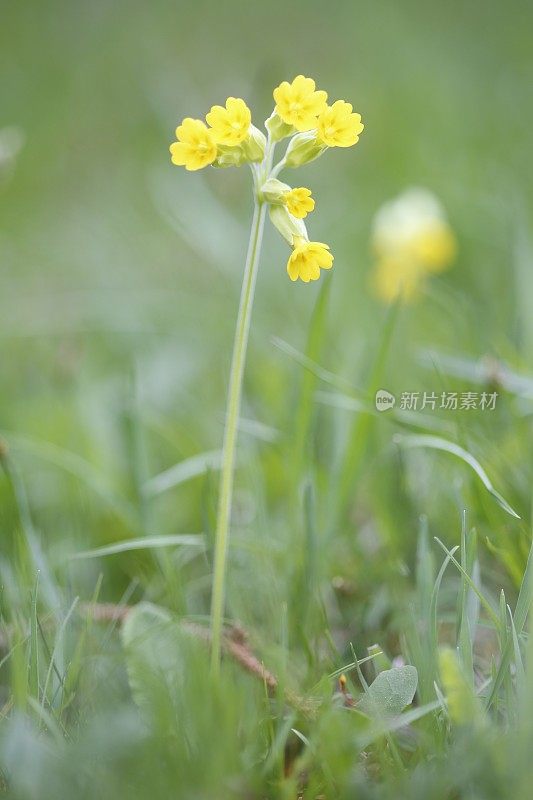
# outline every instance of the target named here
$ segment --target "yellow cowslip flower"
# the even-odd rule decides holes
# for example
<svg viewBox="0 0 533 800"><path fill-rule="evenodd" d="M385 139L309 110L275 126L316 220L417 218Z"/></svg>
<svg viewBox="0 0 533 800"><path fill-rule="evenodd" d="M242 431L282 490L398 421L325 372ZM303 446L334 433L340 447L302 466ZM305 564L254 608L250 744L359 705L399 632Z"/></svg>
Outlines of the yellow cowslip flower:
<svg viewBox="0 0 533 800"><path fill-rule="evenodd" d="M295 281L299 278L305 283L319 279L320 275L320 269L330 269L333 264L334 257L329 251L329 246L319 242L309 242L302 237L294 236L294 248L287 264L287 271L291 280Z"/></svg>
<svg viewBox="0 0 533 800"><path fill-rule="evenodd" d="M384 204L376 215L373 226L372 245L377 261L372 281L375 292L384 302L390 302L400 295L406 300L415 300L428 276L446 270L452 262L456 252L456 240L439 201L431 192L420 188L410 188L398 197Z"/></svg>
<svg viewBox="0 0 533 800"><path fill-rule="evenodd" d="M312 212L315 206L315 202L312 198L312 191L304 187L297 187L299 188L294 188L285 194L284 200L288 210L294 217L301 219L305 218L308 213Z"/></svg>
<svg viewBox="0 0 533 800"><path fill-rule="evenodd" d="M248 136L251 123L251 113L245 102L241 98L228 97L226 101L225 107L218 105L213 106L210 111L206 116L206 120L211 129L212 134L217 144L229 146L236 146L243 142Z"/></svg>
<svg viewBox="0 0 533 800"><path fill-rule="evenodd" d="M297 131L304 132L315 128L317 124L317 117L326 108L327 92L320 90L316 90L315 80L299 75L290 84L285 80L274 90L273 95L276 104L275 111L285 123L294 127Z"/></svg>
<svg viewBox="0 0 533 800"><path fill-rule="evenodd" d="M334 259L327 244L310 241L304 219L316 208L311 190L302 186L293 188L277 179L282 170L297 167L316 159L330 147L348 147L356 143L363 128L361 118L346 101L338 100L328 107L326 91L317 90L314 80L299 74L290 82L284 81L273 90L275 109L265 123L268 138L252 124L250 109L243 99L229 96L223 105L213 105L204 120L185 118L176 130L177 140L170 145L172 163L195 171L209 165L219 169L248 163L252 167L255 202L260 213L255 215L253 235L257 238L267 209L272 223L293 250L286 266L291 280L313 281L319 279L321 269L331 269ZM424 259L437 272L440 262L434 237L429 240L419 239L417 243L420 253L415 260ZM284 155L275 165L273 155L276 143L291 136ZM384 273L383 282L390 284L392 279ZM396 290L388 290L387 297Z"/></svg>
<svg viewBox="0 0 533 800"><path fill-rule="evenodd" d="M174 165L183 166L190 171L195 171L213 163L217 155L217 146L211 132L201 120L185 118L180 126L176 127L176 136L178 140L170 145L171 160Z"/></svg>
<svg viewBox="0 0 533 800"><path fill-rule="evenodd" d="M324 110L318 118L317 131L317 140L328 147L350 147L357 143L360 134L364 128L360 114L354 112L351 104L339 99Z"/></svg>

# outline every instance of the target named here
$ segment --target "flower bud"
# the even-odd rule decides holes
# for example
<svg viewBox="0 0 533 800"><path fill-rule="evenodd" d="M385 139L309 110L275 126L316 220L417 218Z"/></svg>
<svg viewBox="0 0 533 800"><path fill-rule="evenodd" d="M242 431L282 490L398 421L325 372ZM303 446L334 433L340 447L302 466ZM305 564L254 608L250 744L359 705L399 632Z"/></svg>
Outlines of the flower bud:
<svg viewBox="0 0 533 800"><path fill-rule="evenodd" d="M284 204L284 198L290 190L290 186L282 182L275 178L269 178L261 188L261 192L264 198L268 203L275 204Z"/></svg>
<svg viewBox="0 0 533 800"><path fill-rule="evenodd" d="M281 140L293 134L296 130L292 125L285 123L277 113L278 112L273 112L271 116L265 121L265 125L270 134L273 141L276 142Z"/></svg>
<svg viewBox="0 0 533 800"><path fill-rule="evenodd" d="M222 168L233 167L239 167L248 161L243 148L242 145L232 146L221 145L219 144L217 148L217 155L216 159L213 163L214 167Z"/></svg>
<svg viewBox="0 0 533 800"><path fill-rule="evenodd" d="M245 163L254 162L259 162L263 161L266 144L266 138L263 133L254 126L250 125L249 131L246 139L242 141L239 145L231 146L222 144L218 144L217 151L217 157L213 164L216 167L222 168L234 166L238 167Z"/></svg>
<svg viewBox="0 0 533 800"><path fill-rule="evenodd" d="M293 137L289 143L284 159L285 166L290 167L297 167L307 163L319 157L327 148L317 140L315 131L308 131L310 132L299 133Z"/></svg>
<svg viewBox="0 0 533 800"><path fill-rule="evenodd" d="M242 148L245 155L245 160L249 162L261 162L264 157L266 145L266 136L258 129L254 125L250 125L248 136L242 143Z"/></svg>
<svg viewBox="0 0 533 800"><path fill-rule="evenodd" d="M292 248L296 239L294 238L299 237L307 241L308 235L306 227L303 221L292 216L284 205L271 205L269 209L270 218L272 223Z"/></svg>

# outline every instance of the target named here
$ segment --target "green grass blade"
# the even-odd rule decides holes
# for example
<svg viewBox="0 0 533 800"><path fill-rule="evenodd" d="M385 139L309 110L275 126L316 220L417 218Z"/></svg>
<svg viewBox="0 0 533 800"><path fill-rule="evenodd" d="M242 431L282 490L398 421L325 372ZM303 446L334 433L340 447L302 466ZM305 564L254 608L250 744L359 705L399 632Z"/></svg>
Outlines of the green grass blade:
<svg viewBox="0 0 533 800"><path fill-rule="evenodd" d="M440 539L436 537L434 537L436 541L439 545L450 558L450 559L461 573L464 577L471 589L473 590L480 600L488 615L497 630L501 628L499 616L494 611L489 602L478 588L471 578L461 565L455 558L453 554L454 550L449 551Z"/></svg>
<svg viewBox="0 0 533 800"><path fill-rule="evenodd" d="M337 504L338 514L343 514L350 502L359 473L362 467L368 441L371 435L374 423L374 415L367 415L363 414L355 416L348 437L348 441L338 478L338 491ZM382 328L376 356L366 385L366 394L371 403L382 382L391 342L398 318L399 309L401 305L400 301L396 301L388 311Z"/></svg>
<svg viewBox="0 0 533 800"><path fill-rule="evenodd" d="M7 431L3 431L1 435L5 436L10 449L14 452L24 453L43 460L71 474L87 486L104 501L127 526L135 530L137 525L135 510L128 501L109 488L109 482L104 476L100 475L92 465L80 456L54 444Z"/></svg>
<svg viewBox="0 0 533 800"><path fill-rule="evenodd" d="M407 436L398 433L394 438L395 442L404 447L417 447L428 448L442 451L453 455L465 462L476 474L486 489L491 495L506 512L517 519L522 519L518 514L498 491L493 486L487 474L481 465L474 456L462 447L454 443L439 437L429 435Z"/></svg>
<svg viewBox="0 0 533 800"><path fill-rule="evenodd" d="M128 552L147 549L162 548L177 546L184 546L205 548L205 538L200 534L179 534L175 535L165 535L133 539L127 540L70 555L70 559L87 559L108 556Z"/></svg>
<svg viewBox="0 0 533 800"><path fill-rule="evenodd" d="M212 470L220 470L222 461L222 450L213 450L198 454L189 458L185 459L148 480L144 485L144 490L148 496L154 497L159 495L184 483L197 477L205 475Z"/></svg>

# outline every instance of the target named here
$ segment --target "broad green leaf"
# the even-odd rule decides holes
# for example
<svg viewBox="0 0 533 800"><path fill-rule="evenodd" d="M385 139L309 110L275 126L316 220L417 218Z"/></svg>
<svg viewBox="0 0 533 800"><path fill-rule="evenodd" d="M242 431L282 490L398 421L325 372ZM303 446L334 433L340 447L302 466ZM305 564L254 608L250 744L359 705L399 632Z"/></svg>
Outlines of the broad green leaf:
<svg viewBox="0 0 533 800"><path fill-rule="evenodd" d="M370 686L358 703L358 708L371 716L384 717L398 716L412 701L417 688L418 680L418 674L415 666L408 665L381 672Z"/></svg>
<svg viewBox="0 0 533 800"><path fill-rule="evenodd" d="M199 644L167 610L147 602L142 602L133 608L127 616L122 629L122 640L124 647L129 682L134 700L147 717L153 721L167 714L174 698L178 699L185 689L187 662L191 649Z"/></svg>

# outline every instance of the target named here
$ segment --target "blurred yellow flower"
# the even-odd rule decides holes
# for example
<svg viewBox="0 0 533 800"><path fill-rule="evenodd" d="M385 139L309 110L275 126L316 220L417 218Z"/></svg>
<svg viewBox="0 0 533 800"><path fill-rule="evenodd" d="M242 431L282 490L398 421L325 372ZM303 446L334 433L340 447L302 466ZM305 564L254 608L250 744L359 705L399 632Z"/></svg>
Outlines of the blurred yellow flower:
<svg viewBox="0 0 533 800"><path fill-rule="evenodd" d="M329 147L349 147L357 143L360 134L364 128L360 114L354 112L351 104L339 99L324 110L318 118L317 137L320 142Z"/></svg>
<svg viewBox="0 0 533 800"><path fill-rule="evenodd" d="M329 246L319 242L309 242L302 237L294 236L294 248L287 264L287 271L291 280L295 281L299 278L305 283L319 279L320 275L320 269L330 269L333 264L334 257L329 251Z"/></svg>
<svg viewBox="0 0 533 800"><path fill-rule="evenodd" d="M372 278L372 284L376 295L389 304L399 296L406 300L413 300L420 292L428 275L443 271L451 265L457 250L455 237L438 199L429 191L418 187L407 190L397 198L384 204L375 217L372 235L372 244L377 261Z"/></svg>
<svg viewBox="0 0 533 800"><path fill-rule="evenodd" d="M217 147L211 132L201 120L185 118L180 126L176 127L176 136L178 141L174 142L170 145L171 160L174 165L183 166L190 171L195 171L213 163L217 155Z"/></svg>
<svg viewBox="0 0 533 800"><path fill-rule="evenodd" d="M392 303L398 296L407 301L415 300L420 291L425 273L419 262L408 258L391 256L380 260L376 265L372 278L372 285L378 297L387 303Z"/></svg>
<svg viewBox="0 0 533 800"><path fill-rule="evenodd" d="M455 237L446 221L442 220L435 220L433 224L428 224L424 230L420 230L417 237L413 239L412 246L413 256L426 266L428 272L438 272L446 270L455 256L457 247Z"/></svg>
<svg viewBox="0 0 533 800"><path fill-rule="evenodd" d="M316 89L315 80L299 75L290 84L285 80L274 90L273 95L276 104L275 111L286 124L294 126L300 132L306 131L316 128L318 115L326 108L327 92Z"/></svg>
<svg viewBox="0 0 533 800"><path fill-rule="evenodd" d="M234 146L238 145L244 141L248 135L251 123L251 113L244 100L239 98L229 97L226 101L225 107L218 105L212 106L210 111L206 116L206 120L211 129L212 134L216 143L229 146Z"/></svg>
<svg viewBox="0 0 533 800"><path fill-rule="evenodd" d="M304 187L297 187L299 188L294 188L287 192L284 198L288 211L295 217L301 219L305 218L308 213L312 212L315 206L315 202L312 198L312 191Z"/></svg>

